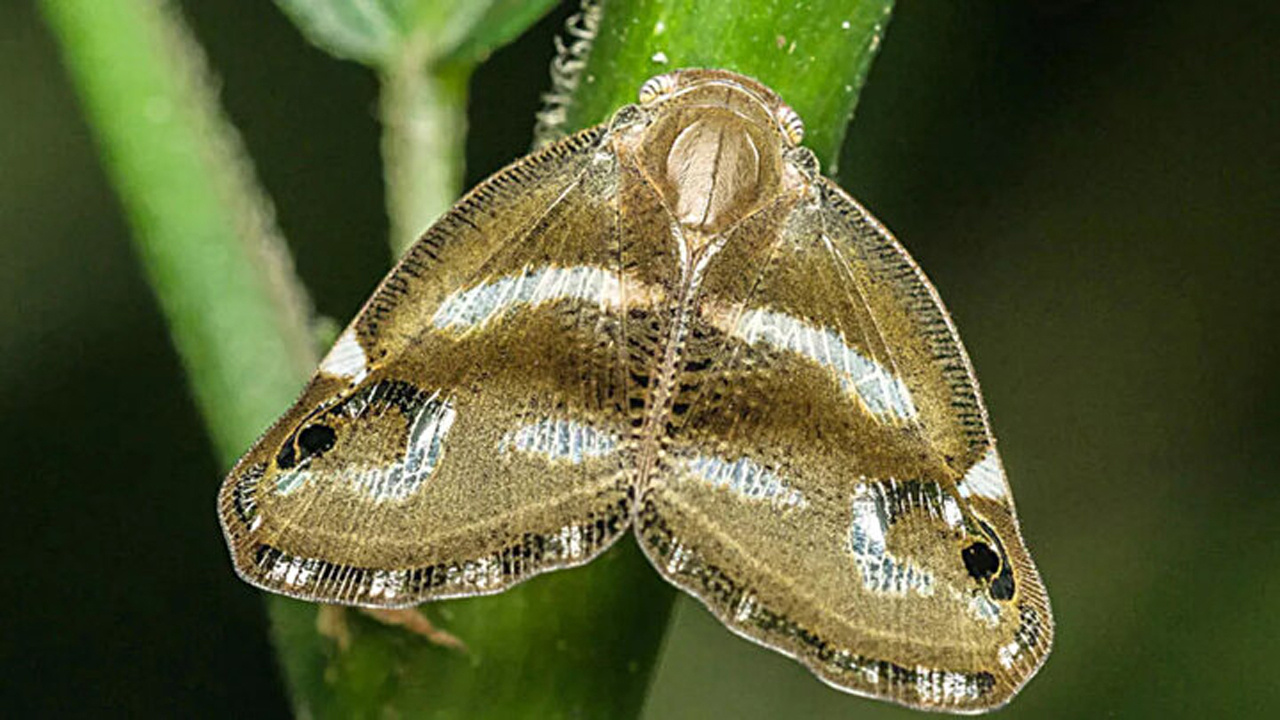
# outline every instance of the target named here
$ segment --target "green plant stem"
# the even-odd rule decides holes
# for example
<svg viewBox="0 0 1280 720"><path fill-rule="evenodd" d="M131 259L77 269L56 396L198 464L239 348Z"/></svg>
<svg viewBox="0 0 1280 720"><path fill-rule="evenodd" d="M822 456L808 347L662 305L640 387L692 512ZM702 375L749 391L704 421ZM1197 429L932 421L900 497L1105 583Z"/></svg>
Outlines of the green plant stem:
<svg viewBox="0 0 1280 720"><path fill-rule="evenodd" d="M467 62L428 67L418 52L406 51L398 62L382 75L383 155L387 205L391 228L392 253L397 257L452 205L459 195L464 176L467 88L472 66Z"/></svg>
<svg viewBox="0 0 1280 720"><path fill-rule="evenodd" d="M239 139L220 112L201 51L171 7L164 1L43 0L42 8L59 41L65 63L76 86L102 154L106 170L121 199L133 231L134 245L169 323L170 330L220 458L228 465L294 397L316 362L307 324L308 307L265 197L260 192ZM210 482L210 511L216 486Z"/></svg>
<svg viewBox="0 0 1280 720"><path fill-rule="evenodd" d="M201 51L171 6L163 0L105 3L95 0L43 0L42 8L58 42L102 153L105 169L127 213L136 250L160 304L221 462L227 467L293 399L316 363L304 291L294 275L285 245L273 225L270 207L258 186L236 134L219 109ZM299 687L288 631L306 625L314 639L315 608L275 596L268 601L273 630L292 687ZM307 698L294 690L295 707L305 707ZM213 512L216 479L211 479L209 512Z"/></svg>

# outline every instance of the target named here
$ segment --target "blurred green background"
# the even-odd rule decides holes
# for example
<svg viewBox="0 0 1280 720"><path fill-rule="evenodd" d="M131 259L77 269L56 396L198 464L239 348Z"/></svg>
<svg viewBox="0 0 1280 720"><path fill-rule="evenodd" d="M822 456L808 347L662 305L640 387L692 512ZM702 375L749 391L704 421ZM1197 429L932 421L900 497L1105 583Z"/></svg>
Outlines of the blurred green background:
<svg viewBox="0 0 1280 720"><path fill-rule="evenodd" d="M1280 236L1280 7L1264 2L1075 2L952 4L901 0L864 94L843 159L841 182L901 237L947 299L979 372L1027 536L1054 600L1058 644L1043 670L1002 717L1274 717L1280 714L1280 533L1275 519L1280 511L1280 343ZM267 641L260 597L232 573L212 508L220 475L154 301L131 252L127 230L49 36L31 3L8 0L0 4L0 503L6 608L0 615L1 698L6 716L284 716L288 710ZM223 104L242 133L321 313L346 322L388 266L373 76L359 66L332 59L307 44L272 3L180 2L221 79ZM650 697L646 718L909 717L914 713L829 690L793 662L731 636L692 601L680 600ZM525 151L565 7L485 64L473 80L468 185Z"/></svg>

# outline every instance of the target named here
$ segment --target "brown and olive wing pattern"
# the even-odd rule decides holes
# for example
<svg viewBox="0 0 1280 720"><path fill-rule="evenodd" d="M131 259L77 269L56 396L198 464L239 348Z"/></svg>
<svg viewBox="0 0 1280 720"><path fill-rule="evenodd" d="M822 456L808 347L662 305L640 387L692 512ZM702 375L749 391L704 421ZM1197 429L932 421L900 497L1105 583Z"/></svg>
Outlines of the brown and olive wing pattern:
<svg viewBox="0 0 1280 720"><path fill-rule="evenodd" d="M977 713L1005 704L1045 661L1054 633L1047 596L1026 548L971 365L941 300L912 258L872 216L818 172L797 118L770 89L726 71L688 70L657 77L612 122L561 141L505 169L466 196L413 246L334 345L301 397L232 470L219 493L220 518L238 572L258 587L305 599L384 607L496 592L540 572L583 563L603 551L631 525L658 572L705 603L732 631L798 659L835 688L927 709Z"/></svg>
<svg viewBox="0 0 1280 720"><path fill-rule="evenodd" d="M435 598L496 592L532 574L586 562L624 533L630 522L629 431L624 414L630 382L621 350L628 306L663 300L632 291L634 283L621 268L616 196L617 168L611 154L599 152L607 132L600 127L574 136L504 170L468 195L414 245L338 341L296 404L233 469L220 494L220 514L238 571L254 585L300 598L373 606L407 606Z"/></svg>
<svg viewBox="0 0 1280 720"><path fill-rule="evenodd" d="M844 690L926 708L976 712L1001 705L1036 671L1050 647L1052 627L1045 591L1024 547L969 362L936 293L907 253L871 216L827 180L814 178L810 190L789 196L739 224L707 271L689 341L682 349L684 374L668 426L664 468L651 479L640 500L636 530L643 546L664 576L702 600L725 624L742 635L798 658L827 682Z"/></svg>

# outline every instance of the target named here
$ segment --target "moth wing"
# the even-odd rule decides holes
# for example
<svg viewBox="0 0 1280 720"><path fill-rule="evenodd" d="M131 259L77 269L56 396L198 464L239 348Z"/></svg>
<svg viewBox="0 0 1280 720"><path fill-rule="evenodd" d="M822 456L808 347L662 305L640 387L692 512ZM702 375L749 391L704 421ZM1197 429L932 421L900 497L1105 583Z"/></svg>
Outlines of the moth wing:
<svg viewBox="0 0 1280 720"><path fill-rule="evenodd" d="M667 578L702 600L731 630L799 659L826 682L846 691L931 709L978 711L1002 705L1035 673L1051 646L1052 622L1044 589L1019 534L1014 509L970 364L938 295L910 256L876 220L830 181L818 179L809 200L785 200L738 225L707 272L699 313L684 349L680 396L674 402L664 465L640 498L636 532L652 561Z"/></svg>
<svg viewBox="0 0 1280 720"><path fill-rule="evenodd" d="M246 580L263 588L304 599L394 608L443 597L496 592L535 573L587 562L628 528L630 494L619 448L625 427L620 412L626 379L617 353L627 289L617 261L616 163L606 146L606 129L596 128L561 141L503 170L467 195L410 249L338 340L293 408L277 421L231 471L219 494L220 519L237 569Z"/></svg>

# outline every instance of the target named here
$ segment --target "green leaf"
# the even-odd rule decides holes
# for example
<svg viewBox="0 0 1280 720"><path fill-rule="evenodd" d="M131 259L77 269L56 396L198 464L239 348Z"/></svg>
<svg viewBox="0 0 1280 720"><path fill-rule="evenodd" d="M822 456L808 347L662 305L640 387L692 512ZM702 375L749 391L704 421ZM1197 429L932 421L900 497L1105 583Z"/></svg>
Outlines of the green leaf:
<svg viewBox="0 0 1280 720"><path fill-rule="evenodd" d="M407 51L427 65L445 61L471 64L484 59L491 52L520 34L554 6L554 0L278 0L278 4L311 42L336 56L357 61L374 67L385 68Z"/></svg>
<svg viewBox="0 0 1280 720"><path fill-rule="evenodd" d="M465 32L448 51L446 62L482 62L495 50L505 45L520 35L556 5L558 0L485 0L472 3L478 8L483 7L483 12L477 13Z"/></svg>
<svg viewBox="0 0 1280 720"><path fill-rule="evenodd" d="M413 4L412 0L389 0L385 2L361 2L357 0L276 0L278 4L312 43L338 57L354 60L372 66L382 65L395 54L407 35L407 18L404 12L407 7Z"/></svg>

